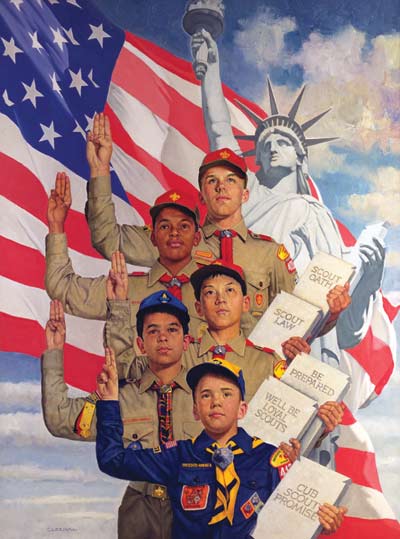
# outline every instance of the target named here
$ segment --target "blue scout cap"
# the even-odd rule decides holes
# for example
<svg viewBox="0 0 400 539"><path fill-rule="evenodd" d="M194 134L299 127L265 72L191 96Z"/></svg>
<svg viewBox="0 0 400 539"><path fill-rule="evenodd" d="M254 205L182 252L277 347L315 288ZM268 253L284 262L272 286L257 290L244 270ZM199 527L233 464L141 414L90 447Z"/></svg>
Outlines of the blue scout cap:
<svg viewBox="0 0 400 539"><path fill-rule="evenodd" d="M189 386L192 390L194 392L199 381L206 373L213 373L221 375L230 379L239 387L243 401L245 398L245 384L242 369L239 367L226 360L214 358L198 365L190 369L187 374L186 379Z"/></svg>
<svg viewBox="0 0 400 539"><path fill-rule="evenodd" d="M137 332L142 337L144 318L146 314L161 312L166 312L176 316L181 323L183 328L184 334L188 334L188 327L190 320L188 310L185 305L167 290L161 290L150 295L143 299L136 314L137 328Z"/></svg>

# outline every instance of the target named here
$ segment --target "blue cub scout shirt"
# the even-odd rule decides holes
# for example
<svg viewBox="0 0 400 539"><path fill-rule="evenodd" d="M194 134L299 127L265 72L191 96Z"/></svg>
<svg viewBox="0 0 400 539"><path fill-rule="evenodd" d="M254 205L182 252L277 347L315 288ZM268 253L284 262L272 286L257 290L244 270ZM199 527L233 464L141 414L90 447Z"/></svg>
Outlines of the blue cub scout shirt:
<svg viewBox="0 0 400 539"><path fill-rule="evenodd" d="M232 440L243 450L243 454L235 455L234 460L235 469L240 481L232 525L225 519L213 525L208 524L213 515L216 498L216 488L215 467L212 461L212 455L206 451L214 441L204 431L195 439L169 443L166 448L135 450L123 448L122 437L123 428L117 401L97 401L97 431L96 450L98 463L101 470L114 477L130 480L148 481L167 485L174 515L173 532L174 539L244 539L249 537L256 524L257 515L272 492L280 481L278 470L270 465L270 460L276 448L264 442L253 448L253 438L240 428Z"/></svg>

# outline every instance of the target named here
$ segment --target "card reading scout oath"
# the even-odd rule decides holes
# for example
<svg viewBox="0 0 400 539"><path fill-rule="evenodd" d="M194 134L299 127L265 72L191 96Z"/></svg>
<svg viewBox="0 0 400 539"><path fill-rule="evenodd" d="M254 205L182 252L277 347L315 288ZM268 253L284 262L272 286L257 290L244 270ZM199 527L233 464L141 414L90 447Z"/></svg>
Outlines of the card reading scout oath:
<svg viewBox="0 0 400 539"><path fill-rule="evenodd" d="M294 295L307 301L321 308L324 315L328 314L329 308L326 298L328 292L337 285L345 285L353 277L355 270L355 265L346 261L325 253L320 252L316 253L293 290Z"/></svg>

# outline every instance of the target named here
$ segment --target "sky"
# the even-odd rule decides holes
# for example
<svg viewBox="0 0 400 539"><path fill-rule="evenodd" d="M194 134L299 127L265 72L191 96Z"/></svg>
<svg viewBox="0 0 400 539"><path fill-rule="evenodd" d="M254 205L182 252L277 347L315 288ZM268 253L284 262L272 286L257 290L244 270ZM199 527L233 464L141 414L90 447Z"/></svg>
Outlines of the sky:
<svg viewBox="0 0 400 539"><path fill-rule="evenodd" d="M337 136L336 142L310 149L310 171L320 190L327 206L357 235L366 224L387 219L393 225L387 236L387 253L383 290L400 302L400 204L399 72L400 42L397 1L349 0L279 0L226 0L225 29L218 42L223 82L245 97L256 102L269 112L266 88L267 76L271 79L279 109L286 113L303 83L307 88L298 118L304 120L331 107L331 112L309 132L313 136ZM116 536L116 513L125 485L98 472L94 452L94 444L77 443L54 438L45 430L40 411L40 373L38 359L0 354L0 412L1 454L0 482L3 495L0 510L1 525L8 530L8 539L19 538L29 529L28 537L88 537L93 533L100 539ZM189 38L182 30L181 23L185 2L181 0L95 0L97 4L112 21L186 59L190 59ZM358 415L374 441L384 491L393 508L400 516L400 504L395 484L399 461L400 434L394 411L400 404L400 376L397 370L382 396ZM400 321L395 325L399 336Z"/></svg>

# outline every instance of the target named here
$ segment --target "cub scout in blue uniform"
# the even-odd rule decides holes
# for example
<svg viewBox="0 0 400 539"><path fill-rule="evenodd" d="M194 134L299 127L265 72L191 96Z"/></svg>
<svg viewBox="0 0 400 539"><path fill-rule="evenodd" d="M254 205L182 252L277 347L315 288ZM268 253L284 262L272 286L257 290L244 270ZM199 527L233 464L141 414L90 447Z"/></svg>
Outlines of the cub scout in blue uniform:
<svg viewBox="0 0 400 539"><path fill-rule="evenodd" d="M193 392L193 410L195 418L203 423L204 429L197 438L171 443L162 449L133 451L124 448L122 441L122 428L118 400L118 376L112 355L108 353L102 373L98 377L97 390L102 399L97 404L97 424L98 432L96 446L98 464L102 471L116 478L160 482L167 485L173 509L173 538L205 539L210 538L249 539L256 525L257 515L280 480L279 467L295 460L300 452L299 440L291 439L289 444L282 443L280 449L248 435L243 429L238 427L238 420L245 416L247 409L245 399L245 385L241 369L225 360L213 360L193 367L187 374L187 381ZM319 520L327 533L337 531L346 509L325 504L318 511Z"/></svg>

